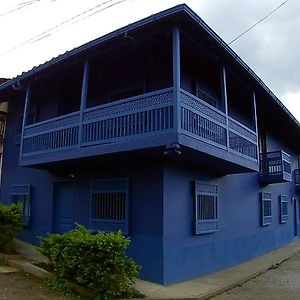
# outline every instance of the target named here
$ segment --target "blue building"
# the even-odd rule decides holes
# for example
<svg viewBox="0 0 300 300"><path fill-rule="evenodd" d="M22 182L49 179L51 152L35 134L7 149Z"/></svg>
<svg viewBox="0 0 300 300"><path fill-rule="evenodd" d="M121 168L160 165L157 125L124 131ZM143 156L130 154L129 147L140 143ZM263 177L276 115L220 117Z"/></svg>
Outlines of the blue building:
<svg viewBox="0 0 300 300"><path fill-rule="evenodd" d="M120 29L55 58L0 85L0 100L9 102L5 138L1 190L1 203L23 202L24 213L22 239L37 244L37 237L52 232L66 232L74 227L74 222L81 223L96 231L121 231L133 241L127 253L142 266L141 278L164 284L182 281L232 266L277 248L293 240L300 233L299 178L300 126L297 121L261 80L225 42L218 36L186 5L179 5Z"/></svg>

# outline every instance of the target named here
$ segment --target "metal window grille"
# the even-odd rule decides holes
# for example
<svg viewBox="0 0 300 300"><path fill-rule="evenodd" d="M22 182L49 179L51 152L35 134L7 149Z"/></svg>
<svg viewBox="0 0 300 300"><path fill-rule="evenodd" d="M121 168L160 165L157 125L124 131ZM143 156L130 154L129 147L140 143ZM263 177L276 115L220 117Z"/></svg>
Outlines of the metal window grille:
<svg viewBox="0 0 300 300"><path fill-rule="evenodd" d="M23 226L28 226L30 225L31 215L31 196L30 189L31 191L30 185L26 184L27 185L11 185L10 188L10 193L11 203L15 203L20 205L22 209L23 218L22 223Z"/></svg>
<svg viewBox="0 0 300 300"><path fill-rule="evenodd" d="M271 193L263 192L261 193L262 205L262 226L264 226L268 225L272 223L272 198Z"/></svg>
<svg viewBox="0 0 300 300"><path fill-rule="evenodd" d="M286 223L288 219L288 207L287 196L285 196L281 195L280 198L280 222L282 223Z"/></svg>
<svg viewBox="0 0 300 300"><path fill-rule="evenodd" d="M91 229L96 231L111 232L121 230L123 234L128 234L128 180L123 178L119 179L113 179L97 181L92 182L91 187Z"/></svg>
<svg viewBox="0 0 300 300"><path fill-rule="evenodd" d="M144 93L144 87L142 86L135 86L133 87L125 88L121 88L117 90L111 92L110 99L110 101L115 101L124 99L140 95Z"/></svg>
<svg viewBox="0 0 300 300"><path fill-rule="evenodd" d="M202 234L216 232L218 229L218 188L216 185L205 183L196 180L195 185L195 234Z"/></svg>

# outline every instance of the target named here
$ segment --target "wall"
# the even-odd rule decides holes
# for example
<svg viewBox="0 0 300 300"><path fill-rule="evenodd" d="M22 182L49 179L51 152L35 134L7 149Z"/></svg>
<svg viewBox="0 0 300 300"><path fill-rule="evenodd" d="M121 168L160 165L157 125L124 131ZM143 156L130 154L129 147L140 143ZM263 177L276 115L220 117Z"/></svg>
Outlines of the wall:
<svg viewBox="0 0 300 300"><path fill-rule="evenodd" d="M293 215L291 197L291 183L285 183L269 185L263 189L272 193L273 205L273 221L270 226L261 227L261 205L259 193L262 189L259 183L258 174L252 173L229 175L223 177L209 178L202 173L200 168L196 169L191 166L186 168L168 164L165 167L164 180L164 283L168 284L200 276L232 266L277 248L293 239ZM219 191L219 230L214 233L198 235L193 235L193 183L196 179L211 182L218 185ZM289 221L285 224L279 224L279 204L278 196L283 193L288 196Z"/></svg>
<svg viewBox="0 0 300 300"><path fill-rule="evenodd" d="M32 199L31 225L23 230L19 237L29 242L38 244L38 236L43 236L53 231L53 211L54 183L70 181L69 173L76 174L73 180L74 192L74 221L89 226L90 204L90 196L89 189L91 180L106 178L128 177L130 185L130 195L129 228L131 243L128 254L143 266L141 277L149 280L162 282L163 257L162 248L162 177L163 173L161 163L154 160L140 161L134 159L128 160L118 158L119 163L113 162L105 165L98 163L96 158L84 163L84 167L78 168L78 162L64 166L59 166L55 172L22 167L18 166L20 146L14 143L17 117L22 111L23 101L11 103L8 114L7 131L3 163L3 179L1 189L1 202L9 204L11 200L9 194L9 185L14 184L30 184L32 189Z"/></svg>

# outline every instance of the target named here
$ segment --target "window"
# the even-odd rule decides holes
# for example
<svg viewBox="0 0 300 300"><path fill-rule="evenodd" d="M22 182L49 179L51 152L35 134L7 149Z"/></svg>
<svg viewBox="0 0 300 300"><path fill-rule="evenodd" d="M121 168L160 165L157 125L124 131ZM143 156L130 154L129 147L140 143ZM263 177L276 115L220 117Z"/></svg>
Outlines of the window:
<svg viewBox="0 0 300 300"><path fill-rule="evenodd" d="M141 79L141 81L128 81L121 84L116 85L112 86L109 92L109 97L110 101L116 101L136 96L143 94L145 92L145 88L144 83Z"/></svg>
<svg viewBox="0 0 300 300"><path fill-rule="evenodd" d="M121 178L119 179L109 179L105 180L95 181L91 183L91 221L90 225L92 230L98 231L111 232L121 230L123 234L128 234L128 179Z"/></svg>
<svg viewBox="0 0 300 300"><path fill-rule="evenodd" d="M195 234L203 234L215 232L218 230L218 188L216 185L205 183L196 180L195 185Z"/></svg>
<svg viewBox="0 0 300 300"><path fill-rule="evenodd" d="M197 81L196 79L196 96L212 106L217 107L217 102L218 98L217 94L213 89L203 82L198 79Z"/></svg>
<svg viewBox="0 0 300 300"><path fill-rule="evenodd" d="M280 222L282 223L286 223L288 219L288 209L287 196L280 195L282 196L278 197L280 198Z"/></svg>
<svg viewBox="0 0 300 300"><path fill-rule="evenodd" d="M272 200L271 193L263 192L261 193L262 207L262 226L264 226L268 225L272 223Z"/></svg>
<svg viewBox="0 0 300 300"><path fill-rule="evenodd" d="M23 220L22 222L23 226L29 226L31 217L31 202L30 189L30 185L26 184L24 185L11 185L10 188L10 194L11 202L14 203L21 205L22 209L23 216Z"/></svg>

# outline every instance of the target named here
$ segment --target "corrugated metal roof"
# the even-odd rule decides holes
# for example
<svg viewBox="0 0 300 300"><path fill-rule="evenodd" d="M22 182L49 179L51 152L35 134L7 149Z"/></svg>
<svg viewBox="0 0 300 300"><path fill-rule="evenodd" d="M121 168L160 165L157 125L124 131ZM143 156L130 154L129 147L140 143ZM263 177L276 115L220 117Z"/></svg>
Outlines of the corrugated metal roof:
<svg viewBox="0 0 300 300"><path fill-rule="evenodd" d="M230 56L251 76L264 91L268 93L273 100L278 104L293 122L300 128L300 124L296 118L292 114L264 83L257 75L225 42L192 10L186 4L182 4L169 9L168 9L126 26L89 42L72 50L66 52L44 63L34 67L30 70L0 85L0 91L9 87L18 82L23 81L44 70L69 58L75 57L96 46L104 42L112 39L118 36L123 35L127 32L158 21L170 16L178 14L184 14L188 16L213 38L218 45L225 50L225 52Z"/></svg>

